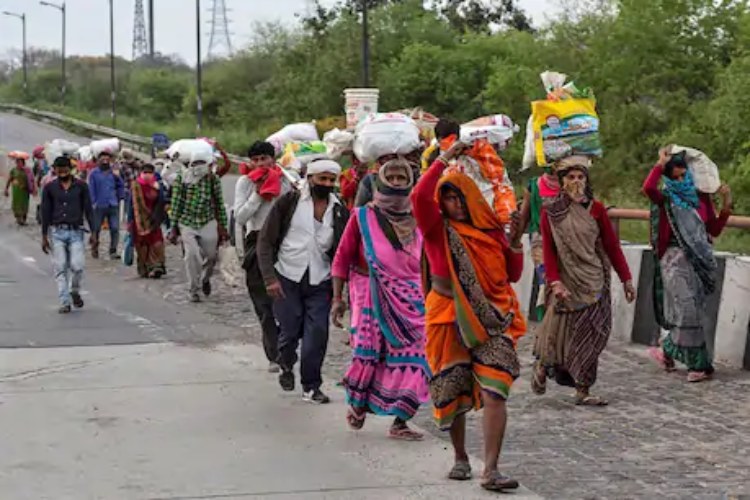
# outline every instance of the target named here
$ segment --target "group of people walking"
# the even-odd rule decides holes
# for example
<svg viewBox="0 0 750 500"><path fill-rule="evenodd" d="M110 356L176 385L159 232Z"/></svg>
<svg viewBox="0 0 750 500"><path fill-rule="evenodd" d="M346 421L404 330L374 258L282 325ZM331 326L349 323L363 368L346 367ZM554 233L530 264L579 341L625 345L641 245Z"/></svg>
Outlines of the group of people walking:
<svg viewBox="0 0 750 500"><path fill-rule="evenodd" d="M577 405L603 406L608 400L591 392L597 378L598 360L607 343L612 325L611 270L616 272L628 303L636 299L631 274L604 204L595 197L589 175L591 158L573 155L557 161L529 183L520 210L502 218L475 180L453 164L462 156L479 162L496 153L485 145L458 142L457 123L441 119L440 130L446 131L425 169L419 167L420 151L382 156L369 167L356 163L343 180L339 163L323 158L308 163L303 184L294 187L276 163L274 145L260 141L249 147L249 163L236 183L233 214L246 286L258 318L270 372L277 373L282 391L296 390L295 366L299 360L303 398L320 405L331 401L322 390L322 370L328 344L330 323L343 328L347 311L352 356L343 380L347 405L346 422L351 429L362 430L369 415L393 417L388 436L397 440L418 441L424 436L408 424L422 405L430 401L437 426L450 433L454 456L450 479L469 480L473 473L466 448L466 413L483 408L484 462L481 483L486 490L500 491L518 488L518 482L500 472L499 459L508 417L505 403L521 369L515 346L529 328L512 285L521 278L524 258L523 235L529 232L539 301L531 386L534 393L544 395L549 380L574 389ZM230 237L219 179L210 159L194 159L180 166L168 187L153 165L129 165L113 175L111 155L101 154L87 184L72 177L70 159L62 156L54 161L55 178L42 191L43 250L52 251L63 313L82 306L80 283L84 257L83 219L87 219L95 258L102 221L109 221L111 257L116 258L120 200L125 200L141 276L157 278L165 273L163 222L170 220L169 240L183 243L190 301L197 302L211 294L211 280L220 245ZM653 243L657 261L655 305L660 323L669 333L651 354L667 370L674 370L676 360L688 366L690 383L707 379L713 371L701 322L706 296L714 291L716 266L709 238L718 236L732 211L730 188L721 186L722 210L717 216L710 196L697 193L684 157L663 152L643 186L652 203ZM28 175L20 161L8 184L22 197ZM340 182L344 197L335 194Z"/></svg>

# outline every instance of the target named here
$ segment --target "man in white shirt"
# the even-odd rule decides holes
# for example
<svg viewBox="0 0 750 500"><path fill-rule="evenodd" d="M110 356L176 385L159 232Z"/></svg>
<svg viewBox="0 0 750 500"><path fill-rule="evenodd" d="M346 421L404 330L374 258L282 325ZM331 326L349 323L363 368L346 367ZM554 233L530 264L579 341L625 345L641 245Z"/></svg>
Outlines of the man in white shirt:
<svg viewBox="0 0 750 500"><path fill-rule="evenodd" d="M239 178L235 187L234 212L237 234L242 242L242 265L246 273L246 285L262 330L263 347L269 363L269 372L276 373L280 371L277 362L279 329L273 313L273 301L266 291L256 256L256 249L259 233L275 201L281 196L291 191L291 186L274 160L275 152L274 146L267 142L258 141L251 146L248 153L250 159L248 172Z"/></svg>
<svg viewBox="0 0 750 500"><path fill-rule="evenodd" d="M269 295L275 299L274 311L280 326L279 349L279 362L282 372L279 377L280 386L286 391L294 390L295 378L292 370L297 361L297 348L301 339L301 380L305 399L318 404L329 403L329 399L320 389L322 382L321 370L327 348L332 294L331 263L350 213L333 192L341 167L332 160L315 160L308 165L306 182L300 191L292 191L280 197L272 207L258 238L257 259Z"/></svg>

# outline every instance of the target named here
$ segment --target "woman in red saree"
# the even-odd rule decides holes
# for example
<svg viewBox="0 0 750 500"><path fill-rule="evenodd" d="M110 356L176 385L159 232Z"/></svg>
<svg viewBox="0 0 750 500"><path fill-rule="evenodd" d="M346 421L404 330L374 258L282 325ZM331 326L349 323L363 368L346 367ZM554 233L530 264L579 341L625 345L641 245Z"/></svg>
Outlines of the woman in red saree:
<svg viewBox="0 0 750 500"><path fill-rule="evenodd" d="M164 237L161 226L165 216L165 199L163 186L156 180L154 165L146 164L137 178L132 183L131 188L132 198L129 229L133 238L137 264L137 270L140 277L158 279L166 273L165 262Z"/></svg>

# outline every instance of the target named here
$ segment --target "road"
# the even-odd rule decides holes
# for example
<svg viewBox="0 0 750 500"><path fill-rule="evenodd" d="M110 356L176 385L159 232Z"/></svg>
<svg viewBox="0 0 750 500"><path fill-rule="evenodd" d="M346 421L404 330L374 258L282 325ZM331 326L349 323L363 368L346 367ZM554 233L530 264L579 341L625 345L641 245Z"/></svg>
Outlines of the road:
<svg viewBox="0 0 750 500"><path fill-rule="evenodd" d="M0 145L7 151L18 149L31 152L36 146L57 138L70 140L82 145L88 144L91 140L70 133L47 124L37 122L30 119L12 114L0 113ZM237 179L237 175L227 175L222 178L222 185L225 204L231 207L234 199L234 185ZM3 157L0 161L0 176L4 173Z"/></svg>
<svg viewBox="0 0 750 500"><path fill-rule="evenodd" d="M483 498L474 485L462 490L439 481L449 458L447 436L434 430L427 407L416 416L415 423L436 436L419 445L383 444L384 419L372 418L359 435L345 430L343 395L332 383L341 378L350 355L343 331L333 330L325 366L326 386L336 402L321 412L311 411L294 397L280 396L272 376L264 374L259 332L231 250L224 257L211 300L188 306L178 249L168 249L168 278L155 283L133 279L133 271L110 261L88 262L85 311L62 318L55 313L55 294L48 261L38 249L38 229L16 230L4 210L0 228L0 347L0 367L0 438L6 451L0 458L0 498L17 498L18 484L42 484L54 491L55 480L101 493L98 498L223 497L269 496L291 498L409 498L441 497ZM750 492L750 373L720 368L715 380L704 384L686 384L684 370L667 376L649 362L643 348L611 341L601 359L596 392L611 401L609 408L577 408L567 390L551 385L543 398L529 391L532 333L518 344L524 370L509 401L510 420L503 455L504 469L546 498L647 499L723 499ZM58 133L13 117L0 117L39 142ZM468 435L470 453L481 456L481 418L470 413ZM86 465L103 476L101 482L74 481L72 475L85 476ZM68 455L56 432L74 435ZM132 445L142 441L159 443L166 451ZM51 461L48 450L68 459L69 463ZM219 485L206 470L224 471ZM102 469L101 463L113 463L122 474ZM385 490L388 483L413 489ZM52 494L46 498L73 498L77 495ZM88 375L73 375L66 367L72 367ZM257 442L262 456L252 455ZM284 469L268 471L268 463ZM170 463L181 463L181 474ZM270 483L258 479L263 471ZM302 436L297 426L310 429ZM294 452L275 449L271 443ZM239 460L248 465L237 470Z"/></svg>

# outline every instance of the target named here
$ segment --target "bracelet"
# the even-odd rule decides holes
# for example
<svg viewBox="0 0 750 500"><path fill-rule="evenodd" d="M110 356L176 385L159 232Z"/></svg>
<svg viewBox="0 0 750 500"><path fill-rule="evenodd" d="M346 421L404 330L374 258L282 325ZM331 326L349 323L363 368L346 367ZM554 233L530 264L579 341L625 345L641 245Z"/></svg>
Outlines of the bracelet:
<svg viewBox="0 0 750 500"><path fill-rule="evenodd" d="M449 160L447 159L441 154L436 159L436 161L439 161L445 165L449 165Z"/></svg>

